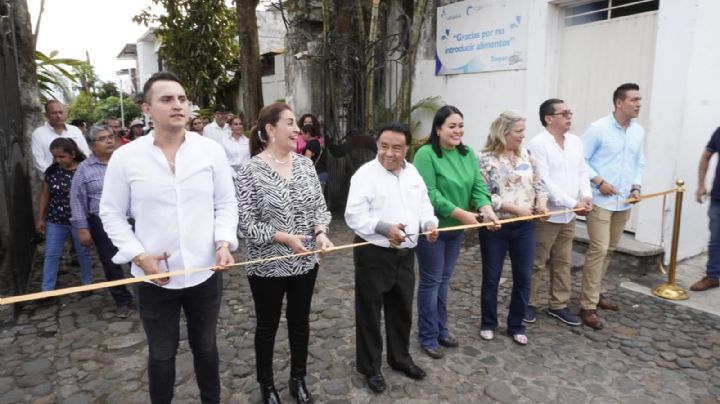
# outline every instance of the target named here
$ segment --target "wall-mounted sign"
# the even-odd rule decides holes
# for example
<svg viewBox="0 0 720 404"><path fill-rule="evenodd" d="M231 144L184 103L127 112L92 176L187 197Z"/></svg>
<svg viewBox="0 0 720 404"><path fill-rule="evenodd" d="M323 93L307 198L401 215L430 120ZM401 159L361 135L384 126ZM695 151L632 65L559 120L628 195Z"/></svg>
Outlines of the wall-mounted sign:
<svg viewBox="0 0 720 404"><path fill-rule="evenodd" d="M504 70L513 70L524 69L526 65L527 43L527 0L468 0L437 8L436 67L436 75L460 74Z"/></svg>

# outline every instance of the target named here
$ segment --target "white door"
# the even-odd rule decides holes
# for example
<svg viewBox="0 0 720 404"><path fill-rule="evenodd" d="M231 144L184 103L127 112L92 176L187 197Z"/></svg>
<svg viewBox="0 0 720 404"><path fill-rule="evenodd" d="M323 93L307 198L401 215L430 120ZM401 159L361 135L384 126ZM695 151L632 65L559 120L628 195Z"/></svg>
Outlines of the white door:
<svg viewBox="0 0 720 404"><path fill-rule="evenodd" d="M644 128L648 128L649 105L657 25L657 12L653 11L619 18L609 18L584 24L568 25L569 17L565 17L565 22L561 22L558 45L559 53L559 68L556 78L556 95L570 105L574 114L572 132L581 136L589 123L610 113L613 109L612 92L622 83L631 82L639 84L644 102L638 121ZM636 222L636 214L627 224L626 230L634 231Z"/></svg>

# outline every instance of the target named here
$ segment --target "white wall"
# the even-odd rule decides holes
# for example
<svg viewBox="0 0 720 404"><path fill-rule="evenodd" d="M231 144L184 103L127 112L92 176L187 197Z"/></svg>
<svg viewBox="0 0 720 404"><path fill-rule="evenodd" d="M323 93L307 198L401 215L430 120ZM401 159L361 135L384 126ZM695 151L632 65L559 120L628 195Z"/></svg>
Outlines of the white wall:
<svg viewBox="0 0 720 404"><path fill-rule="evenodd" d="M708 240L706 205L700 206L693 200L697 184L697 162L711 134L720 124L720 54L716 51L720 30L717 20L720 15L720 0L660 1L652 87L648 90L645 105L653 107L642 111L648 114L646 153L647 164L644 177L644 191L648 193L673 188L676 179L683 178L686 184L679 253L680 259L702 252ZM435 77L435 59L419 59L434 52L419 52L412 97L413 103L427 96L439 95L447 103L457 106L465 115L465 143L477 150L483 145L491 122L499 113L508 108L516 109L528 117L528 140L541 129L536 110L543 100L555 96L556 65L559 7L549 0L528 0L528 49L526 70L494 72ZM663 240L667 251L670 246L673 198L668 198L663 229L662 199L653 199L642 202L635 211L638 216L636 239L659 246ZM432 116L422 118L421 134L429 133ZM420 46L427 46L428 36L436 33L426 28ZM706 183L709 187L715 170L712 166ZM581 133L585 128L574 128L575 133Z"/></svg>
<svg viewBox="0 0 720 404"><path fill-rule="evenodd" d="M693 0L682 2L660 1L652 106L646 151L648 163L645 172L645 187L646 191L674 188L676 179L685 179L686 191L683 201L682 222L678 256L682 258L698 254L706 248L708 237L706 209L709 204L699 205L694 200L694 194L697 188L697 163L712 132L720 125L720 54L717 50L717 40L720 35L717 19L720 15L720 3L716 0ZM664 234L666 250L669 250L674 199L669 197L669 205L665 214L665 231L660 233L661 224L657 213L662 209L660 200L644 202L645 208L641 209L636 236L638 240L655 244L659 243L660 234ZM708 172L707 187L711 186L714 173L714 164Z"/></svg>
<svg viewBox="0 0 720 404"><path fill-rule="evenodd" d="M153 74L158 71L158 65L157 52L159 45L154 39L154 35L150 37L154 40L147 40L138 41L136 46L137 52L137 68L139 91L141 91L145 82Z"/></svg>
<svg viewBox="0 0 720 404"><path fill-rule="evenodd" d="M279 99L285 99L285 54L278 54L274 56L275 70L275 74L268 76L262 76L262 91L264 104L267 105Z"/></svg>

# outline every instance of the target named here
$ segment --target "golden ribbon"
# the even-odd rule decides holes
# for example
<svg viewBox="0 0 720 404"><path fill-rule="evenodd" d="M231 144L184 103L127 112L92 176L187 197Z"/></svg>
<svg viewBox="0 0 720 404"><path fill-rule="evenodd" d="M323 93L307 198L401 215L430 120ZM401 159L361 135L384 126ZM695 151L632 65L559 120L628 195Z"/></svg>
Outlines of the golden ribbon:
<svg viewBox="0 0 720 404"><path fill-rule="evenodd" d="M241 262L223 267L217 266L185 269L137 277L133 277L116 280L52 290L8 297L0 299L0 305L5 305L52 297L125 285L189 274L210 270L221 270L290 258L320 253L321 249L305 252ZM541 214L498 220L496 224L503 224L537 219L574 212L583 209L577 208L549 212L545 214ZM643 195L637 198L629 198L612 204L631 203L676 192L676 188L665 191ZM454 226L436 229L440 232L454 231L485 227L495 224L492 222ZM365 246L372 243L363 242L331 247L322 252L326 253ZM416 235L428 235L430 231Z"/></svg>

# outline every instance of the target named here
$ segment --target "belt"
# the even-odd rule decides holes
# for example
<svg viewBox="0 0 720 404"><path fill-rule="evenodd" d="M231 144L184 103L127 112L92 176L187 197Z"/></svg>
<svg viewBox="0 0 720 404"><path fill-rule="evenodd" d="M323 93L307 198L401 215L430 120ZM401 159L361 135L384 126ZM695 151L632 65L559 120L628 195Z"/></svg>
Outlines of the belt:
<svg viewBox="0 0 720 404"><path fill-rule="evenodd" d="M387 252L399 256L404 257L409 255L413 253L414 248L394 248L378 246L374 244L370 244L370 246ZM368 241L356 235L354 243L366 242Z"/></svg>

